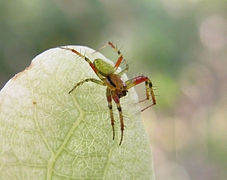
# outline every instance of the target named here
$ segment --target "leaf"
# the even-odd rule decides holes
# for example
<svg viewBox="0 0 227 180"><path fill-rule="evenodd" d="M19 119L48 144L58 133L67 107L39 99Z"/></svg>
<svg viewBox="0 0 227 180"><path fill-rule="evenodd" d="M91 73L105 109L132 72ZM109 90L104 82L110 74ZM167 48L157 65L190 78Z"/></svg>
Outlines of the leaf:
<svg viewBox="0 0 227 180"><path fill-rule="evenodd" d="M114 105L114 111L116 135L115 140L112 139L112 131L107 103L105 95L105 87L89 82L82 85L70 94L67 94L77 82L89 77L97 78L87 62L70 51L65 50L58 48L54 48L46 51L34 58L30 66L23 71L14 76L4 87L0 93L0 179L9 180L20 179L29 180L54 179L54 180L75 179L153 179L153 173L149 141L140 118L140 113L137 103L137 96L134 89L130 89L129 93L126 97L121 98L121 102L125 124L124 138L121 146L119 146L120 134L120 128L117 109ZM70 46L93 60L98 57L105 59L105 57L99 53L94 53L94 50L81 46Z"/></svg>

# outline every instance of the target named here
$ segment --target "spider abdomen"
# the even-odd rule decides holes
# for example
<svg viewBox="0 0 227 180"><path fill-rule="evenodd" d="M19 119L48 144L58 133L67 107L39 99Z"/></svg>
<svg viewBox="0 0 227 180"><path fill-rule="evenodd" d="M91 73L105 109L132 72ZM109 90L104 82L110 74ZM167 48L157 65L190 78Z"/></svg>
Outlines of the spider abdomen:
<svg viewBox="0 0 227 180"><path fill-rule="evenodd" d="M107 76L114 73L115 70L113 66L110 64L101 59L95 59L93 63L96 68L101 75L106 76Z"/></svg>

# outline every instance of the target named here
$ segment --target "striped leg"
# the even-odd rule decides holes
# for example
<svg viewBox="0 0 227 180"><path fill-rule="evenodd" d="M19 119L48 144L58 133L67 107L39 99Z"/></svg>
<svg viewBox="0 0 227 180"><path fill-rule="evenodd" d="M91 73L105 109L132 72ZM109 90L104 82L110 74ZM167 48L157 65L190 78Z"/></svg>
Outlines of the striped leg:
<svg viewBox="0 0 227 180"><path fill-rule="evenodd" d="M147 99L148 101L151 97L153 103L140 111L143 111L152 106L156 104L156 101L153 89L152 88L152 83L148 77L144 76L139 76L137 77L136 77L127 81L126 82L126 89L128 89L137 85L141 83L145 82L146 90L146 97L145 101ZM142 101L144 101L143 99Z"/></svg>
<svg viewBox="0 0 227 180"><path fill-rule="evenodd" d="M85 60L90 66L100 79L103 79L102 75L100 74L94 65L89 58L88 58L80 53L76 50L71 48L63 47L59 47L62 49L69 50L76 54Z"/></svg>
<svg viewBox="0 0 227 180"><path fill-rule="evenodd" d="M111 42L109 40L109 42L100 48L96 51L93 53L97 53L96 52L101 50L107 47L108 45L116 51L119 56L119 57L114 67L115 71L117 70L117 69L120 65L122 61L123 59L124 60L125 64L126 62L126 67L120 72L117 74L121 75L128 71L129 66L128 65L125 59L122 58L124 57L123 56L119 49Z"/></svg>
<svg viewBox="0 0 227 180"><path fill-rule="evenodd" d="M142 100L139 101L139 103L146 101L144 100L149 100L149 93L150 89L148 81L145 81L146 94L146 98Z"/></svg>
<svg viewBox="0 0 227 180"><path fill-rule="evenodd" d="M83 80L77 83L69 92L69 94L73 91L79 86L86 82L90 82L89 81L97 84L105 86L105 83L99 80L93 78L89 78L84 80Z"/></svg>
<svg viewBox="0 0 227 180"><path fill-rule="evenodd" d="M122 53L121 52L113 43L109 41L108 44L109 45L116 51L119 56L119 57L114 67L116 71L117 69L120 65L122 61L123 60L125 61L126 65L125 69L124 69L118 74L121 75L128 71L129 66L128 65L125 59L123 59L123 57Z"/></svg>
<svg viewBox="0 0 227 180"><path fill-rule="evenodd" d="M120 105L120 100L118 96L116 95L111 96L113 97L113 99L115 102L117 106L118 112L119 110L119 114L121 129L121 137L119 145L121 145L123 138L124 124L123 118L122 109Z"/></svg>
<svg viewBox="0 0 227 180"><path fill-rule="evenodd" d="M114 119L112 107L112 99L111 92L109 88L107 88L106 91L106 96L108 103L109 113L110 111L111 124L113 132L113 141L115 137L114 120Z"/></svg>
<svg viewBox="0 0 227 180"><path fill-rule="evenodd" d="M121 76L128 71L128 64L122 71L117 74Z"/></svg>

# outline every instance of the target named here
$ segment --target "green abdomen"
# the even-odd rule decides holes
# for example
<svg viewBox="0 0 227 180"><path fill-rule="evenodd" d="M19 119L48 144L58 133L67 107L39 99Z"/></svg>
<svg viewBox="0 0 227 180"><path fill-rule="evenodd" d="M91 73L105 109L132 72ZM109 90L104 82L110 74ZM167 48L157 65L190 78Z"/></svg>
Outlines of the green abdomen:
<svg viewBox="0 0 227 180"><path fill-rule="evenodd" d="M114 71L115 71L113 66L110 64L101 59L95 59L93 63L101 75L102 74L104 76L106 76L114 73Z"/></svg>

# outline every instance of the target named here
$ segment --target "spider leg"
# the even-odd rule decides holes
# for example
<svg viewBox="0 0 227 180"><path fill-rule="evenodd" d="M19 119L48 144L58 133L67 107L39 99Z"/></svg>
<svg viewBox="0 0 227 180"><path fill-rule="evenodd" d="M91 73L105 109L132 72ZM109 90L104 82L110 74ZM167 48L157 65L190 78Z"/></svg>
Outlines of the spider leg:
<svg viewBox="0 0 227 180"><path fill-rule="evenodd" d="M142 100L139 101L139 103L144 102L144 101L149 99L149 85L148 81L145 81L146 94L146 98Z"/></svg>
<svg viewBox="0 0 227 180"><path fill-rule="evenodd" d="M109 45L116 51L119 56L119 57L114 67L115 71L117 70L117 69L120 65L123 59L124 61L126 64L126 65L125 69L120 72L119 75L121 75L127 71L128 71L129 66L128 65L126 61L123 57L122 53L121 52L113 43L109 41L108 44Z"/></svg>
<svg viewBox="0 0 227 180"><path fill-rule="evenodd" d="M150 79L148 77L144 76L139 76L137 77L136 77L127 81L126 82L126 89L132 88L133 87L141 83L145 82L146 92L146 99L144 100L149 100L151 98L153 103L140 111L143 111L152 106L156 104L156 101L153 89L152 88L152 83ZM145 101L143 100L139 102Z"/></svg>
<svg viewBox="0 0 227 180"><path fill-rule="evenodd" d="M113 141L115 137L114 120L114 119L112 107L112 100L111 91L108 87L106 90L106 96L108 103L109 113L110 111L111 124L113 132Z"/></svg>
<svg viewBox="0 0 227 180"><path fill-rule="evenodd" d="M103 79L102 75L100 74L94 65L91 61L90 59L83 55L79 52L76 50L72 48L63 47L59 47L62 49L69 50L76 54L85 60L90 66L96 74L100 79Z"/></svg>
<svg viewBox="0 0 227 180"><path fill-rule="evenodd" d="M83 80L77 83L69 92L69 94L73 91L79 86L86 82L90 82L89 81L97 84L105 86L105 83L99 80L93 78L89 78L84 80Z"/></svg>
<svg viewBox="0 0 227 180"><path fill-rule="evenodd" d="M121 145L123 138L124 124L122 110L120 103L120 100L118 96L114 94L112 94L113 99L115 102L117 106L118 112L119 110L119 114L121 129L121 137L119 145Z"/></svg>
<svg viewBox="0 0 227 180"><path fill-rule="evenodd" d="M117 74L121 76L128 71L129 67L128 68L128 63L127 66L120 72Z"/></svg>

